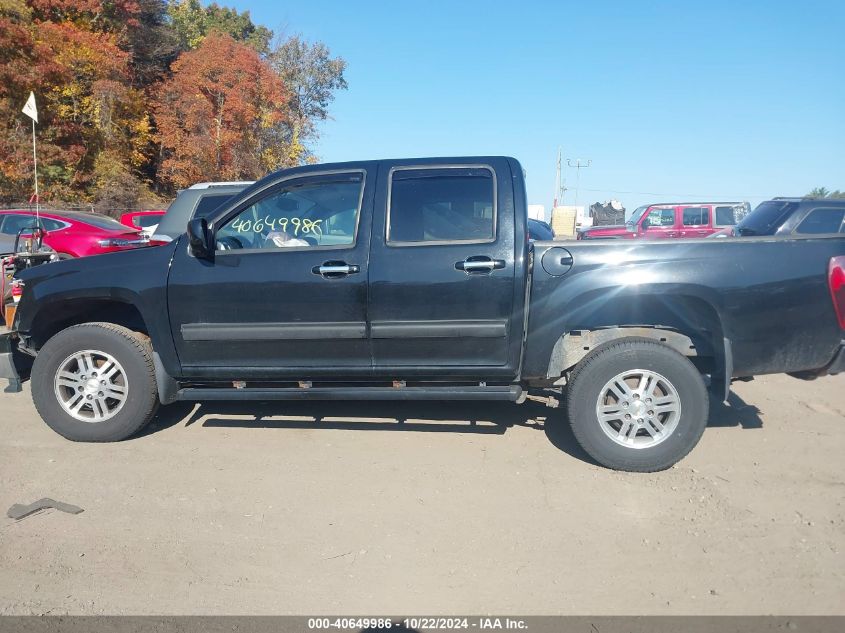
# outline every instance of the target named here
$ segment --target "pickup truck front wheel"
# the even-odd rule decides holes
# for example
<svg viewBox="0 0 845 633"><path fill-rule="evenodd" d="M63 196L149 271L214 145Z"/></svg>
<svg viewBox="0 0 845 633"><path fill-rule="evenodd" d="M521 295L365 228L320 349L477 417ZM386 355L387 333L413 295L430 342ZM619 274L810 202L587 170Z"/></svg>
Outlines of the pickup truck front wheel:
<svg viewBox="0 0 845 633"><path fill-rule="evenodd" d="M55 431L66 438L75 441L102 442L118 441L129 437L149 422L157 409L158 401L151 347L148 337L118 325L107 323L86 323L63 330L48 340L39 352L34 362L31 376L33 402L43 420Z"/></svg>
<svg viewBox="0 0 845 633"><path fill-rule="evenodd" d="M567 411L575 437L587 453L600 464L617 470L643 472L652 472L666 469L685 457L698 442L707 424L708 408L708 394L702 376L689 360L668 347L647 339L625 339L599 348L579 363L571 375L567 395Z"/></svg>

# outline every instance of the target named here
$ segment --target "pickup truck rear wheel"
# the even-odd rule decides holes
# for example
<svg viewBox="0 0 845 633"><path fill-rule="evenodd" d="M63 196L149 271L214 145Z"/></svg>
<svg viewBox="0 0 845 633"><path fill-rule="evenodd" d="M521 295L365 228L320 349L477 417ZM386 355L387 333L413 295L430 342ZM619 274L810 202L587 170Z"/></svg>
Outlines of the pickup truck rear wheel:
<svg viewBox="0 0 845 633"><path fill-rule="evenodd" d="M151 345L148 337L118 325L107 323L86 323L63 330L47 341L35 359L31 375L33 401L41 417L54 431L72 441L108 442L126 439L146 425L156 412L158 401Z"/></svg>
<svg viewBox="0 0 845 633"><path fill-rule="evenodd" d="M631 338L601 346L578 364L571 375L567 393L567 411L575 437L587 453L600 464L616 470L650 472L666 469L685 457L698 442L707 424L708 410L708 394L701 374L689 360L669 347L650 340Z"/></svg>

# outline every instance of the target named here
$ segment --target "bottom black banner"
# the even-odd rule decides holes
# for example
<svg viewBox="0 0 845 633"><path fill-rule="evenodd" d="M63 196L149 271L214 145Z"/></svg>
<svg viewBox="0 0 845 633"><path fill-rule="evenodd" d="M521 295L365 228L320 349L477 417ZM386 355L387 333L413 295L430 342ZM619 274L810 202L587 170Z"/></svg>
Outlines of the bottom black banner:
<svg viewBox="0 0 845 633"><path fill-rule="evenodd" d="M352 631L364 633L424 633L440 631L506 631L540 633L841 633L845 630L845 616L615 616L599 617L577 616L483 616L175 616L0 616L0 633L98 633L102 632L135 633L290 633L332 631Z"/></svg>

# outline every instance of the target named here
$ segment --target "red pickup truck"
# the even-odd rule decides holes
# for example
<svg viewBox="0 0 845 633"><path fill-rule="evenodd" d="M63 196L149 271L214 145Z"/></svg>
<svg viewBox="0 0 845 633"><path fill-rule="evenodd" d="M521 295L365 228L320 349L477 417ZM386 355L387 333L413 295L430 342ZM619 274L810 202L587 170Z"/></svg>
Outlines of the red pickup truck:
<svg viewBox="0 0 845 633"><path fill-rule="evenodd" d="M641 239L705 238L725 227L734 226L750 209L748 202L706 202L704 203L671 203L644 205L636 209L627 222L623 225L589 227L578 232L577 239Z"/></svg>

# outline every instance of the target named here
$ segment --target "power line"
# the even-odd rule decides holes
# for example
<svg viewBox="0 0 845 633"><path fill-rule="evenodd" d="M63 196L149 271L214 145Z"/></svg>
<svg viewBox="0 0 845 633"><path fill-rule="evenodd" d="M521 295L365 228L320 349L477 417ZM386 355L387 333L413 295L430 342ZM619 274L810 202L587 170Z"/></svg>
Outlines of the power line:
<svg viewBox="0 0 845 633"><path fill-rule="evenodd" d="M583 188L584 191L604 193L628 194L661 196L685 197L714 198L738 198L742 197L753 198L766 198L771 197L771 194L757 195L744 194L736 195L720 195L716 196L711 193L702 194L682 193L652 192L616 190L609 189Z"/></svg>

